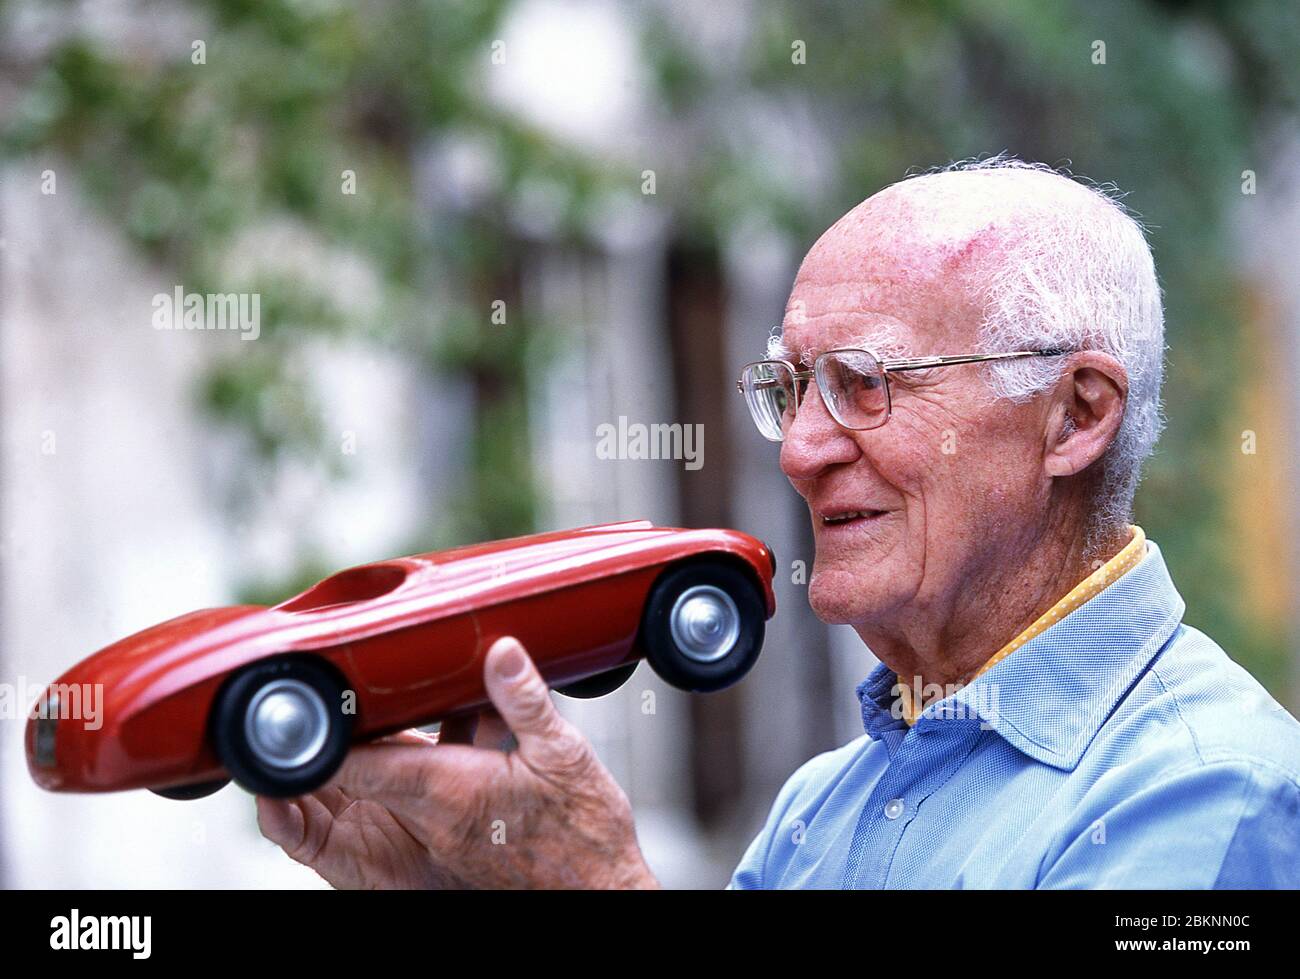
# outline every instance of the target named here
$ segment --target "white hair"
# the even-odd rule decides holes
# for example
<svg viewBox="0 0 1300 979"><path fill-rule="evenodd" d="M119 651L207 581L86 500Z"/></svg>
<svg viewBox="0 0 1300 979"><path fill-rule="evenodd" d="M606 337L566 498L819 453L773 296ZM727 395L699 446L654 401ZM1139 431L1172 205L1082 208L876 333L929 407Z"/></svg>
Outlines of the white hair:
<svg viewBox="0 0 1300 979"><path fill-rule="evenodd" d="M1152 453L1163 425L1160 401L1164 352L1162 295L1143 226L1124 208L1114 187L1081 182L1068 173L1001 155L984 160L964 161L904 180L904 184L951 181L950 174L1033 170L1061 179L1091 197L1092 206L1069 206L1054 194L1037 204L1030 196L1006 202L1011 214L1030 212L1031 220L1014 220L999 230L997 251L982 254L979 269L985 304L979 335L980 353L1035 349L1099 350L1114 356L1127 371L1129 390L1120 430L1100 461L1100 483L1089 525L1090 548L1131 522L1133 502L1144 460ZM1048 389L1059 377L1064 361L1059 358L1029 358L985 365L986 378L995 396L1022 402ZM1013 196L1018 188L1014 183L1007 188Z"/></svg>

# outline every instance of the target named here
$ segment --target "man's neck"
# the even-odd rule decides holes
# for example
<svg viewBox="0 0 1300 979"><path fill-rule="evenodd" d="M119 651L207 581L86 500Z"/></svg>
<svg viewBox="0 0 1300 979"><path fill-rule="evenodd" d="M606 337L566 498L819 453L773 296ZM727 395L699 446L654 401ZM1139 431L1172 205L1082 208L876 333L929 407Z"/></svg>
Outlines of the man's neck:
<svg viewBox="0 0 1300 979"><path fill-rule="evenodd" d="M1119 552L1130 539L1129 531L1121 531L1087 557L1081 528L1078 534L1049 534L1020 552L1024 556L999 562L967 577L967 585L944 603L931 603L930 609L913 609L884 629L875 623L855 628L876 657L909 683L917 682L920 686L961 687L996 653L1027 628L1098 567Z"/></svg>

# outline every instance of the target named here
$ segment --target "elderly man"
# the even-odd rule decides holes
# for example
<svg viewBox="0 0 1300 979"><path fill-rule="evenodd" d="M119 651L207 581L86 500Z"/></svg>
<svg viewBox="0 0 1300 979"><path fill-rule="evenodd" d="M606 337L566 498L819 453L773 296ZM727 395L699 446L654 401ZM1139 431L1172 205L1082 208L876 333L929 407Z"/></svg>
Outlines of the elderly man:
<svg viewBox="0 0 1300 979"><path fill-rule="evenodd" d="M1210 639L1182 622L1184 606L1157 547L1130 519L1140 467L1158 437L1163 338L1161 299L1151 256L1139 227L1111 198L1045 168L998 160L907 179L871 197L826 232L803 261L770 359L745 367L740 384L761 434L780 443L780 467L808 506L817 551L809 602L823 621L851 624L881 663L858 688L866 735L808 762L789 780L732 878L732 887L1300 887L1300 726ZM494 707L471 730L446 731L441 744L414 732L353 752L332 788L295 802L258 801L265 834L338 886L652 886L625 797L579 733L558 715L523 649L507 638L488 651L484 671ZM500 750L513 732L517 751Z"/></svg>

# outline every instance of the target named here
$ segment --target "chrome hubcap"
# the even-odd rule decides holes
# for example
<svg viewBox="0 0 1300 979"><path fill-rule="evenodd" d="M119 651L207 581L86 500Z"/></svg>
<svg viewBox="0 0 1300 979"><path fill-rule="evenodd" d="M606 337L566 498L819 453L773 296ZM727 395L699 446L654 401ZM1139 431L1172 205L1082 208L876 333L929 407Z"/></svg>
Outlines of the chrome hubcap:
<svg viewBox="0 0 1300 979"><path fill-rule="evenodd" d="M735 645L740 633L740 615L733 599L723 589L710 585L696 585L683 592L673 604L669 618L672 638L683 654L698 662L713 663L725 657Z"/></svg>
<svg viewBox="0 0 1300 979"><path fill-rule="evenodd" d="M278 679L265 684L250 701L245 716L245 732L247 743L260 761L269 766L280 769L292 769L312 761L324 747L329 729L329 716L323 699L312 687L297 679Z"/></svg>

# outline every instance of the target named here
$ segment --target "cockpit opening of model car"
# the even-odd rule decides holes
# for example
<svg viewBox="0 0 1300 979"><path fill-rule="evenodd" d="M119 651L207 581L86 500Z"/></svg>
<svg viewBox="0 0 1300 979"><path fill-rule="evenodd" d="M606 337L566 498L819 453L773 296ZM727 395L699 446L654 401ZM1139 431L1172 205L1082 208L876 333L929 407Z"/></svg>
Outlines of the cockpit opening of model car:
<svg viewBox="0 0 1300 979"><path fill-rule="evenodd" d="M305 592L277 606L279 610L293 613L312 612L335 606L373 600L395 591L406 580L407 572L404 568L393 565L372 565L345 570L320 582Z"/></svg>

